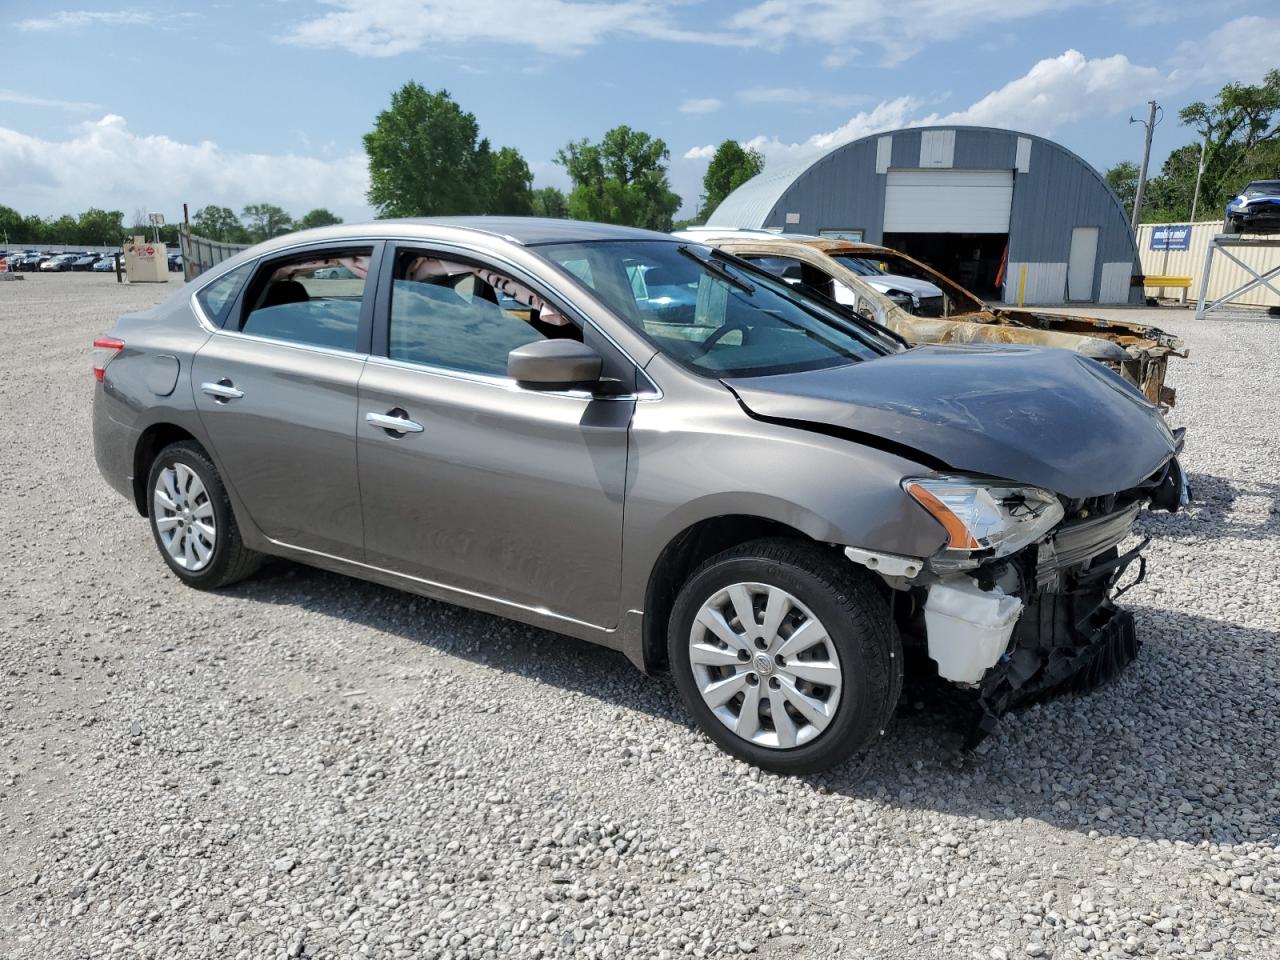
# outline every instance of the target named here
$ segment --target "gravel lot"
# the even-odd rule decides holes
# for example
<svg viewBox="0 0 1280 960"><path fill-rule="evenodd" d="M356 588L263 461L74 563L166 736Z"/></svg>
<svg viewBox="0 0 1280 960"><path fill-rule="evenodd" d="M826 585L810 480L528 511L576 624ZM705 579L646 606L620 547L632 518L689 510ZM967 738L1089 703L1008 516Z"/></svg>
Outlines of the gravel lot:
<svg viewBox="0 0 1280 960"><path fill-rule="evenodd" d="M1089 697L1051 702L1008 719L977 755L961 754L957 707L932 704L905 712L871 753L827 776L794 780L761 773L721 754L691 727L669 681L643 678L618 654L479 614L281 562L219 595L189 591L164 570L143 520L99 478L91 454L89 344L119 312L154 302L177 286L117 286L109 275L38 275L0 286L0 552L0 957L622 957L712 956L930 958L1280 956L1280 441L1274 403L1280 372L1280 320L1246 319L1196 324L1187 310L1130 311L1185 336L1194 358L1173 365L1196 502L1186 513L1148 518L1150 578L1128 597L1146 647L1120 679Z"/></svg>

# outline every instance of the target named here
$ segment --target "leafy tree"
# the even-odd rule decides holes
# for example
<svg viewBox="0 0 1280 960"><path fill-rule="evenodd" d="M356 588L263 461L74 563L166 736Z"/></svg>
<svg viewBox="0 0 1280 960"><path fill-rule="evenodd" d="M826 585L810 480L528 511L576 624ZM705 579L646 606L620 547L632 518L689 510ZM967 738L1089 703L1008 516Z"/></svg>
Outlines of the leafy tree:
<svg viewBox="0 0 1280 960"><path fill-rule="evenodd" d="M1160 175L1150 180L1144 201L1143 220L1184 220L1189 218L1201 148L1204 144L1204 168L1196 217L1212 219L1220 214L1225 204L1248 180L1280 177L1280 69L1270 70L1259 85L1232 83L1224 85L1211 103L1193 102L1179 112L1180 123L1197 131L1197 141L1174 150L1162 166Z"/></svg>
<svg viewBox="0 0 1280 960"><path fill-rule="evenodd" d="M192 218L194 233L205 238L228 243L239 243L248 242L248 234L237 215L228 207L209 205L197 211Z"/></svg>
<svg viewBox="0 0 1280 960"><path fill-rule="evenodd" d="M45 242L57 244L72 244L78 241L78 223L75 217L65 214L55 220L46 221L44 225Z"/></svg>
<svg viewBox="0 0 1280 960"><path fill-rule="evenodd" d="M513 148L505 147L493 155L489 177L489 194L485 208L487 213L515 215L530 215L533 211L532 174L527 163L519 152Z"/></svg>
<svg viewBox="0 0 1280 960"><path fill-rule="evenodd" d="M250 240L256 243L289 232L293 227L293 221L288 213L276 205L265 203L249 204L243 208L242 214Z"/></svg>
<svg viewBox="0 0 1280 960"><path fill-rule="evenodd" d="M1122 161L1105 171L1104 178L1106 182L1118 196L1125 210L1126 218L1131 217L1133 205L1135 198L1139 172L1137 164L1130 161Z"/></svg>
<svg viewBox="0 0 1280 960"><path fill-rule="evenodd" d="M46 221L36 215L29 215L24 218L25 230L28 243L43 243L48 242L48 229Z"/></svg>
<svg viewBox="0 0 1280 960"><path fill-rule="evenodd" d="M537 216L555 218L565 218L568 214L568 205L566 195L556 187L547 186L534 191L532 195L532 212Z"/></svg>
<svg viewBox="0 0 1280 960"><path fill-rule="evenodd" d="M295 222L294 227L298 229L304 229L335 225L343 223L343 219L325 208L318 208L309 212Z"/></svg>
<svg viewBox="0 0 1280 960"><path fill-rule="evenodd" d="M0 205L0 243L11 245L32 241L28 234L28 227L27 223L18 211L6 206Z"/></svg>
<svg viewBox="0 0 1280 960"><path fill-rule="evenodd" d="M96 208L90 208L78 216L76 231L76 242L86 244L95 244L112 245L120 243L125 233L124 222L124 214L119 210L106 211Z"/></svg>
<svg viewBox="0 0 1280 960"><path fill-rule="evenodd" d="M391 108L378 114L373 130L362 138L369 159L370 181L368 200L385 217L458 214L482 212L487 198L486 174L490 172L492 159L488 141L480 139L475 115L462 110L445 89L432 94L412 80L392 95Z"/></svg>
<svg viewBox="0 0 1280 960"><path fill-rule="evenodd" d="M565 167L573 184L573 189L568 199L568 213L574 218L636 226L665 231L671 230L673 215L680 205L680 197L671 190L666 173L669 152L663 140L622 125L608 131L600 144L593 144L585 139L568 144L558 152L556 162Z"/></svg>
<svg viewBox="0 0 1280 960"><path fill-rule="evenodd" d="M744 148L735 140L725 140L717 148L711 160L703 180L704 193L700 216L705 221L734 189L759 174L764 169L764 156L757 150Z"/></svg>

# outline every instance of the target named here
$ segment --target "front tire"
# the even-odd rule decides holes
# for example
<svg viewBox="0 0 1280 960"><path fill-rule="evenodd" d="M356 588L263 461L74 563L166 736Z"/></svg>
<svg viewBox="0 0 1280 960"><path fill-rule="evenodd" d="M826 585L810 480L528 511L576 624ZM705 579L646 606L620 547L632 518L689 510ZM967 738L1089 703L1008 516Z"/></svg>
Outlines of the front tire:
<svg viewBox="0 0 1280 960"><path fill-rule="evenodd" d="M215 467L203 449L195 442L185 441L166 446L153 462L148 478L150 526L160 554L172 572L189 586L209 590L226 586L248 577L262 564L263 556L246 547L239 532L226 490Z"/></svg>
<svg viewBox="0 0 1280 960"><path fill-rule="evenodd" d="M668 628L669 662L682 697L701 729L727 752L757 766L787 775L825 770L859 752L881 734L897 702L902 682L902 652L887 604L866 575L836 553L816 544L780 539L754 541L712 557L695 571L676 598Z"/></svg>

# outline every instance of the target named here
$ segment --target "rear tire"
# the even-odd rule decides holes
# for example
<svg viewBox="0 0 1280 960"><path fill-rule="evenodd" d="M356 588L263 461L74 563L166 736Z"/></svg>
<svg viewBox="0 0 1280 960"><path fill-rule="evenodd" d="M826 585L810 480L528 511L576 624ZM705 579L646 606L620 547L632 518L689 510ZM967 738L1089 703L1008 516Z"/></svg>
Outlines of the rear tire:
<svg viewBox="0 0 1280 960"><path fill-rule="evenodd" d="M695 571L676 597L668 629L669 662L682 697L701 729L725 751L756 766L784 774L813 773L842 762L874 741L883 731L897 703L902 683L902 653L887 603L865 573L825 547L797 540L762 539L734 548L709 559Z"/></svg>
<svg viewBox="0 0 1280 960"><path fill-rule="evenodd" d="M163 448L152 463L148 478L149 505L148 514L153 536L162 557L172 572L188 585L200 589L211 590L230 585L255 573L265 558L244 545L226 490L214 465L200 445L188 440Z"/></svg>

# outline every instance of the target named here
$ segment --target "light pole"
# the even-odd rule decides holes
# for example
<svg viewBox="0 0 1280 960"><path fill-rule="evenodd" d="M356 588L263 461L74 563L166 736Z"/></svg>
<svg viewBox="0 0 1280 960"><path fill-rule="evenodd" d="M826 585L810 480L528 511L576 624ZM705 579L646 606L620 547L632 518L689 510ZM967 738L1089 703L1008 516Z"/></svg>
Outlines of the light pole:
<svg viewBox="0 0 1280 960"><path fill-rule="evenodd" d="M1191 210L1190 220L1193 224L1195 221L1202 176L1204 171L1205 155L1207 144L1207 132L1202 140Z"/></svg>
<svg viewBox="0 0 1280 960"><path fill-rule="evenodd" d="M1135 196L1131 220L1131 227L1136 233L1140 218L1140 214L1147 177L1147 173L1154 127L1159 123L1163 112L1155 100L1149 101L1149 115L1146 121L1130 117L1129 124L1140 123L1146 127L1143 157Z"/></svg>

